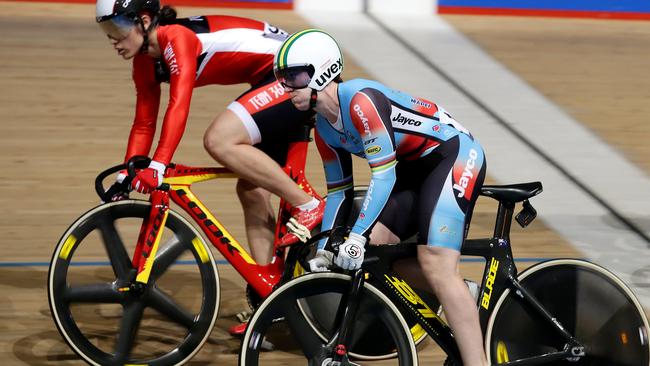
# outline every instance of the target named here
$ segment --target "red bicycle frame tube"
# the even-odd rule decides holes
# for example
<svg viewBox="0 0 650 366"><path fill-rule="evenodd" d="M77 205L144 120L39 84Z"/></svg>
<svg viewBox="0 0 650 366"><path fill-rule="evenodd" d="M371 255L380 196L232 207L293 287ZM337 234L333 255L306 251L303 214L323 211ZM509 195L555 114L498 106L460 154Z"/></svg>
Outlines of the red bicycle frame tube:
<svg viewBox="0 0 650 366"><path fill-rule="evenodd" d="M145 220L141 228L137 244L133 258L133 265L137 270L136 282L147 284L149 278L162 233L169 211L169 195L163 191L155 190L150 196L150 200L152 208L148 216Z"/></svg>
<svg viewBox="0 0 650 366"><path fill-rule="evenodd" d="M164 220L160 226L160 219L158 214L162 205L168 205L169 197L189 214L199 226L212 244L258 294L263 297L268 296L280 280L284 269L284 248L279 248L280 239L286 232L286 223L290 217L290 205L281 198L274 243L276 249L271 263L264 265L257 264L250 255L212 214L194 194L190 188L193 183L220 178L236 178L234 174L224 167L208 168L200 168L171 164L166 171L164 182L169 184L170 188L168 192L158 190L151 194L152 212L143 224L133 260L134 268L138 268L138 275L146 267L145 263L149 262L143 254L148 253L151 249L147 244L150 238L158 237L160 229L164 227ZM290 143L287 161L283 169L304 191L313 196L319 197L305 178L304 171L308 146L308 140ZM165 219L167 213L165 208Z"/></svg>
<svg viewBox="0 0 650 366"><path fill-rule="evenodd" d="M290 144L288 151L286 163L283 169L287 175L293 179L300 188L304 190L309 195L317 198L322 199L309 183L305 176L304 172L308 147L308 141L301 141ZM281 249L280 245L282 237L287 234L287 229L286 224L290 217L290 212L291 206L284 199L280 199L279 210L277 217L274 244L276 250Z"/></svg>

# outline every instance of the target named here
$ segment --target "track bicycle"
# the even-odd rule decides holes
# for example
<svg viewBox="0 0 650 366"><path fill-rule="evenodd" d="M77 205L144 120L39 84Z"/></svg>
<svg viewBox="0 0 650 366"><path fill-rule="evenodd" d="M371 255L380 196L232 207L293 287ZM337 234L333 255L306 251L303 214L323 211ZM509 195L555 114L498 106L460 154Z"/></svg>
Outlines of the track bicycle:
<svg viewBox="0 0 650 366"><path fill-rule="evenodd" d="M537 365L650 366L650 348L648 344L648 321L640 304L630 289L616 276L601 266L580 259L555 259L539 263L519 273L513 259L509 234L515 206L520 201L524 207L514 218L524 228L537 216L528 199L542 192L541 182L501 186L482 186L481 195L496 199L499 203L493 237L488 239L466 239L461 250L463 255L484 257L486 261L477 303L488 361L494 365ZM262 302L253 315L243 339L238 363L243 366L267 364L281 359L283 364L336 365L356 365L360 363L347 352L358 339L355 333L372 328L382 330L391 338L383 341L394 346L396 352L395 365L418 365L416 346L411 337L408 321L417 322L436 342L447 355L445 366L462 365L460 354L450 328L436 311L428 298L422 296L391 269L391 262L416 256L416 245L403 243L394 245L367 246L362 269L349 273L328 272L308 274L285 283ZM300 310L305 303L323 296L339 298L337 310L325 317L314 317L322 324L315 333L312 320ZM284 337L293 340L286 353L274 355L261 349L262 342L278 342ZM332 232L330 241L340 242L341 233Z"/></svg>
<svg viewBox="0 0 650 366"><path fill-rule="evenodd" d="M290 205L281 199L275 230L274 257L269 265L259 265L206 207L192 191L192 184L213 179L234 178L234 174L222 167L200 168L171 163L167 169L163 185L151 194L148 201L128 199L110 203L110 197L119 192L128 192L129 178L104 190L103 181L116 172L128 168L130 177L135 176L135 170L145 168L150 160L141 157L130 160L127 165L119 165L100 172L95 181L95 190L104 203L81 215L64 233L55 248L48 273L48 295L51 312L59 331L65 340L82 359L91 364L139 364L158 365L181 364L190 359L206 341L216 320L220 298L220 283L215 261L205 239L186 218L170 208L170 200L179 205L200 228L203 234L242 277L247 283L247 296L252 306L268 295L282 280L291 277L291 272L284 269L296 267L295 250L279 247L280 240L286 233L286 223L290 217ZM306 125L300 136L290 143L286 164L283 168L308 194L319 197L305 177L304 171L311 127Z"/></svg>
<svg viewBox="0 0 650 366"><path fill-rule="evenodd" d="M252 309L277 286L304 271L298 259L309 255L295 247L279 248L280 238L287 233L286 223L290 217L290 204L280 200L275 231L275 247L273 260L267 265L257 264L247 252L191 190L192 184L215 179L235 178L234 174L222 167L202 168L171 164L167 169L163 185L151 194L148 201L132 199L110 202L113 194L128 190L128 178L122 184L115 184L105 191L103 181L114 173L127 168L132 177L137 169L148 166L148 159L135 158L126 165L119 165L100 172L95 181L95 190L104 203L81 215L65 232L54 249L48 276L48 298L52 316L60 333L68 345L85 361L91 364L137 364L160 365L182 364L192 358L206 341L215 323L220 301L220 282L215 262L205 236L247 283L246 294ZM317 196L304 175L304 171L311 127L306 125L303 133L291 142L284 170L310 195ZM201 230L203 236L188 219L170 208L170 199L182 208ZM355 202L358 206L365 195L363 190L356 192ZM381 357L391 351L375 351L372 357ZM422 340L424 333L420 331L418 341Z"/></svg>

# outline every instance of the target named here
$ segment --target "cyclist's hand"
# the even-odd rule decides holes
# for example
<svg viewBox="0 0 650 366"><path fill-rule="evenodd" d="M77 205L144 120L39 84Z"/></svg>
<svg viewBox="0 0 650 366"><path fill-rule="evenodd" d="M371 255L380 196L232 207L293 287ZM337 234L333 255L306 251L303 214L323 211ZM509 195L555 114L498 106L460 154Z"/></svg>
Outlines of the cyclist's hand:
<svg viewBox="0 0 650 366"><path fill-rule="evenodd" d="M109 197L110 202L112 202L124 200L129 199L129 193L125 191L119 191Z"/></svg>
<svg viewBox="0 0 650 366"><path fill-rule="evenodd" d="M311 272L323 272L328 270L332 263L333 253L324 249L318 249L316 255L312 259L308 261Z"/></svg>
<svg viewBox="0 0 650 366"><path fill-rule="evenodd" d="M162 184L165 169L165 165L159 162L152 160L148 168L142 170L138 172L131 183L132 189L138 192L143 193L149 193L155 189Z"/></svg>
<svg viewBox="0 0 650 366"><path fill-rule="evenodd" d="M113 202L116 201L124 200L129 198L129 192L124 190L120 190L111 196L109 200ZM123 184L125 179L128 175L127 170L123 170L118 173L115 181L117 185L121 185ZM124 189L128 190L129 187L125 187Z"/></svg>
<svg viewBox="0 0 650 366"><path fill-rule="evenodd" d="M366 238L360 234L350 233L348 237L343 244L338 247L338 255L335 257L334 262L337 266L347 270L354 270L360 268L364 258Z"/></svg>
<svg viewBox="0 0 650 366"><path fill-rule="evenodd" d="M305 242L311 238L311 233L309 229L305 226L299 223L295 218L291 217L286 225L289 233L295 235L300 241Z"/></svg>
<svg viewBox="0 0 650 366"><path fill-rule="evenodd" d="M128 177L126 170L123 170L118 173L114 183L109 187L104 190L104 194L102 197L101 203L112 202L124 200L129 198L130 188L127 181L124 180Z"/></svg>

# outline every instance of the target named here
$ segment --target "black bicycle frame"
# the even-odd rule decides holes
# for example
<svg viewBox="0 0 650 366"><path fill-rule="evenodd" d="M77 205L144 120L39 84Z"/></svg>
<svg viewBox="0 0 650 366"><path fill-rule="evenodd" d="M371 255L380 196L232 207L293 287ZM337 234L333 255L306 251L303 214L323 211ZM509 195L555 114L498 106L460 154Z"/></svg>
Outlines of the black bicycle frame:
<svg viewBox="0 0 650 366"><path fill-rule="evenodd" d="M527 365L536 365L584 355L582 346L541 304L536 298L523 288L517 279L518 272L512 254L509 235L515 203L500 201L495 226L493 239L469 239L465 241L461 250L462 255L485 257L486 262L478 298L479 320L484 336L487 329L488 321L497 301L507 288L513 292L521 302L530 308L533 315L557 330L558 336L563 337L566 343L563 350L499 364L504 366ZM381 288L391 301L397 305L406 319L418 323L456 364L462 365L460 353L452 332L448 325L443 321L427 302L390 268L389 264L400 258L416 256L416 247L412 244L368 246L362 270L371 275L369 281ZM357 292L351 292L342 303L339 313L350 307L354 309L360 300ZM364 277L356 275L354 287L363 285ZM345 328L350 324L340 321L341 328ZM341 333L348 330L340 328Z"/></svg>
<svg viewBox="0 0 650 366"><path fill-rule="evenodd" d="M583 356L585 354L575 351L583 349L582 345L546 310L540 302L521 285L517 279L518 273L512 254L509 235L515 203L500 201L498 209L493 238L489 239L469 239L465 241L461 250L461 255L478 256L485 258L486 262L478 299L479 319L482 331L485 336L489 319L496 303L506 289L510 290L520 302L529 308L533 314L539 318L540 322L547 322L564 340L566 345L563 350L499 364L504 366L525 365L537 365L573 357ZM527 201L525 205L530 205Z"/></svg>

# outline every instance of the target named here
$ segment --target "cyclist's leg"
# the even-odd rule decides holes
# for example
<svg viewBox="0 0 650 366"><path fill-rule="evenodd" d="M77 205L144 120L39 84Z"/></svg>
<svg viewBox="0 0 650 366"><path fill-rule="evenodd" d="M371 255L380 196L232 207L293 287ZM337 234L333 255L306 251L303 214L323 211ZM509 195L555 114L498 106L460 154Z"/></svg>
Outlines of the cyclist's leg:
<svg viewBox="0 0 650 366"><path fill-rule="evenodd" d="M279 152L285 153L280 159L285 159L290 137L311 117L311 113L297 111L292 104L288 95L271 73L267 78L247 91L230 104L211 124L204 136L204 147L218 161L252 184L262 187L283 198L293 206L297 206L308 203L312 198L296 185L280 166L285 162L278 160ZM260 143L275 148L280 147L280 151L273 152L260 147Z"/></svg>
<svg viewBox="0 0 650 366"><path fill-rule="evenodd" d="M370 245L379 245L399 242L414 235L417 231L417 205L418 195L415 190L420 184L414 184L424 178L419 174L420 168L409 162L398 164L397 171L398 176L412 177L412 179L398 180L377 222L371 232L369 240ZM428 284L422 275L416 258L409 258L396 261L392 265L394 270L413 287L431 292Z"/></svg>
<svg viewBox="0 0 650 366"><path fill-rule="evenodd" d="M473 298L459 273L460 248L464 237L466 224L484 178L485 167L482 149L467 136L462 135L444 143L435 152L437 156L429 161L435 165L422 185L420 197L419 242L425 245L418 246L418 258L425 277L441 302L448 321L455 335L465 365L487 365L479 322L477 309Z"/></svg>
<svg viewBox="0 0 650 366"><path fill-rule="evenodd" d="M449 323L455 335L464 363L470 365L487 365L483 349L483 345L477 310L473 298L458 271L459 252L450 248L422 246L418 246L418 258L423 269L423 273L442 305Z"/></svg>
<svg viewBox="0 0 650 366"><path fill-rule="evenodd" d="M252 145L260 142L260 137L255 138L250 134L246 124L236 113L229 109L219 115L212 123L206 132L204 138L204 146L213 158L243 178L254 184L264 188L288 201L291 205L295 206L309 202L312 198L295 184L288 175L284 173L279 164L265 153Z"/></svg>
<svg viewBox="0 0 650 366"><path fill-rule="evenodd" d="M259 264L267 264L271 261L273 254L273 247L275 223L274 211L270 201L271 196L270 192L243 179L239 179L237 183L237 193L243 209L244 218L247 238L252 257Z"/></svg>

